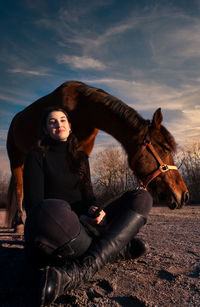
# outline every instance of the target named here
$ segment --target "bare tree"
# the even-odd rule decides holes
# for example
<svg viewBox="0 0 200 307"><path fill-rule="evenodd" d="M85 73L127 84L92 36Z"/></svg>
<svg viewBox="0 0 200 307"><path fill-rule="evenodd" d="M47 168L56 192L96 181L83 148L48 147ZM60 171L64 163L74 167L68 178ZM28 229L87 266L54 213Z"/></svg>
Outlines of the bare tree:
<svg viewBox="0 0 200 307"><path fill-rule="evenodd" d="M126 191L133 189L136 185L136 180L131 170L128 165L127 158L125 153L121 147L108 147L101 152L96 155L92 164L92 174L94 190L96 195L99 200L106 202Z"/></svg>
<svg viewBox="0 0 200 307"><path fill-rule="evenodd" d="M182 174L184 180L188 188L190 195L190 202L195 203L200 203L200 143L194 143L189 149L183 152L179 153L178 157L177 155L177 160L180 166L180 170Z"/></svg>

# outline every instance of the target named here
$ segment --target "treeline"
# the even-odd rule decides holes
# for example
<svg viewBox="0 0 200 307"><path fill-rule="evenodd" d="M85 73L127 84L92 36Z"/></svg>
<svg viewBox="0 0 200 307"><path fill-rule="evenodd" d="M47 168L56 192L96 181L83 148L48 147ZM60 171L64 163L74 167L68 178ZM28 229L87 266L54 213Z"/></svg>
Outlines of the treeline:
<svg viewBox="0 0 200 307"><path fill-rule="evenodd" d="M106 203L126 191L133 189L137 186L137 181L128 165L126 155L120 147L108 147L96 155L91 161L91 171L94 190L97 199L101 202ZM179 168L179 170L188 188L190 195L190 204L200 204L200 144L194 144L191 148L183 152L179 151L175 158L176 164ZM8 178L6 177L0 172L0 208L4 208L7 200Z"/></svg>

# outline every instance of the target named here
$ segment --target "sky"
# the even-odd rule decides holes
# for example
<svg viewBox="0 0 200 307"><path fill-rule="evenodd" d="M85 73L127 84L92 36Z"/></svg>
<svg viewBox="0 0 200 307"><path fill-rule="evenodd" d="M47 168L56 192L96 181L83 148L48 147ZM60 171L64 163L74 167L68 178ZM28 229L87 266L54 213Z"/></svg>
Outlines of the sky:
<svg viewBox="0 0 200 307"><path fill-rule="evenodd" d="M171 132L180 146L193 142L200 141L200 0L79 0L0 0L1 7L0 12L0 65L1 69L0 78L0 173L9 174L9 163L6 151L6 140L8 128L14 115L36 100L52 91L67 80L77 80L102 89L117 97L135 109L146 119L152 119L153 114L157 108L161 107L164 119L163 123ZM115 140L102 131L97 137L94 152L102 149L109 144L115 144Z"/></svg>

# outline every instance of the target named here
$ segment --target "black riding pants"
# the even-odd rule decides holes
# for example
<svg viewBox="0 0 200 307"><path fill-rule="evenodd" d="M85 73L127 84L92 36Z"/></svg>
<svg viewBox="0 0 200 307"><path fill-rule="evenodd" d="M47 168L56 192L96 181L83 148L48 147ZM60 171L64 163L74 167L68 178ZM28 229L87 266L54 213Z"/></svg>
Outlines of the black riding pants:
<svg viewBox="0 0 200 307"><path fill-rule="evenodd" d="M64 215L63 214L58 200L54 200L56 211L56 213L53 212L55 219L47 229L40 228L37 232L37 243L38 241L38 236L42 241L51 243L52 237L59 243L56 249L50 254L46 254L46 249L43 244L35 245L35 240L30 229L34 223L36 228L38 216L34 222L30 211L25 227L25 239L27 254L34 262L38 266L43 266L49 264L56 264L63 261L63 259L69 258L75 258L85 253L85 252L89 247L92 241L91 237L87 230L81 224L77 218L75 220L74 211L68 211L68 214L65 214L65 219L58 218ZM152 207L152 197L146 190L134 190L127 192L107 205L104 209L106 213L106 220L108 224L118 215L128 209L130 209L142 215L147 218L148 215ZM47 200L45 200L46 210L43 219L47 218L47 213L49 217L52 212L48 212L49 205ZM70 235L68 235L66 225L70 224ZM59 232L59 235L57 240L56 238L55 232ZM66 243L60 246L61 242L65 242L66 239ZM72 223L72 216L75 221L75 223ZM65 232L60 231L61 227L64 231ZM39 215L43 214L44 209ZM49 200L51 204L53 200ZM56 246L56 242L54 242L54 246Z"/></svg>

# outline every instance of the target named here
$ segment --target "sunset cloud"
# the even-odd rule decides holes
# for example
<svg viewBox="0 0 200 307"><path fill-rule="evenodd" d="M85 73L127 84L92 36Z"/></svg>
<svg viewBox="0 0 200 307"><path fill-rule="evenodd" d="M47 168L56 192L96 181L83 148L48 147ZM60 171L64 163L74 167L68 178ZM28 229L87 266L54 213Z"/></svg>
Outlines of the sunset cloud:
<svg viewBox="0 0 200 307"><path fill-rule="evenodd" d="M62 63L68 64L70 67L83 70L89 69L98 70L103 70L105 69L105 65L99 61L95 59L83 56L82 57L78 56L73 56L63 55L57 57L57 62L61 64Z"/></svg>
<svg viewBox="0 0 200 307"><path fill-rule="evenodd" d="M30 70L15 68L13 69L8 69L8 72L13 73L18 73L27 75L40 76L47 76L50 74L45 72L39 71Z"/></svg>

